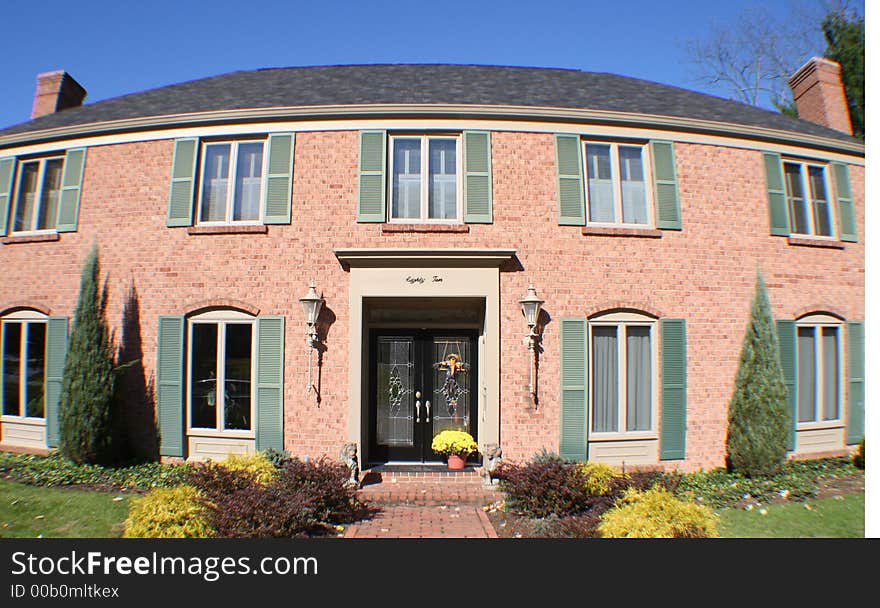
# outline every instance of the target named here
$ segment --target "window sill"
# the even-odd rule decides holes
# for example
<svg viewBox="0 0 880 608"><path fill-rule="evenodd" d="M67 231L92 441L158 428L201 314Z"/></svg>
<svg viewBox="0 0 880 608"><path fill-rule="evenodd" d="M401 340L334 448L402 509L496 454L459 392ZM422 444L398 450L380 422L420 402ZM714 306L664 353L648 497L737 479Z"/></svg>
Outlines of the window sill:
<svg viewBox="0 0 880 608"><path fill-rule="evenodd" d="M269 228L265 225L211 225L209 226L191 226L187 228L187 233L191 235L235 234L266 234Z"/></svg>
<svg viewBox="0 0 880 608"><path fill-rule="evenodd" d="M465 224L413 224L391 223L386 223L381 225L381 234L409 233L469 233L469 226Z"/></svg>
<svg viewBox="0 0 880 608"><path fill-rule="evenodd" d="M56 232L52 232L50 233L24 234L20 235L12 235L4 237L1 242L5 245L23 243L47 242L58 241L60 240L60 234Z"/></svg>
<svg viewBox="0 0 880 608"><path fill-rule="evenodd" d="M814 247L836 249L845 249L844 243L840 241L834 240L819 239L815 238L788 236L788 244L794 246Z"/></svg>
<svg viewBox="0 0 880 608"><path fill-rule="evenodd" d="M187 437L197 437L217 439L244 440L255 440L255 431L213 431L210 429L188 429L186 433Z"/></svg>
<svg viewBox="0 0 880 608"><path fill-rule="evenodd" d="M613 433L591 434L588 437L588 441L597 443L606 442L637 441L657 441L659 436L650 432L635 431L627 433Z"/></svg>
<svg viewBox="0 0 880 608"><path fill-rule="evenodd" d="M46 426L45 418L37 417L26 417L10 415L0 416L0 422L5 423L23 424L42 427Z"/></svg>
<svg viewBox="0 0 880 608"><path fill-rule="evenodd" d="M664 232L658 229L647 228L612 227L585 226L581 231L584 236L600 236L623 237L652 238L662 238Z"/></svg>

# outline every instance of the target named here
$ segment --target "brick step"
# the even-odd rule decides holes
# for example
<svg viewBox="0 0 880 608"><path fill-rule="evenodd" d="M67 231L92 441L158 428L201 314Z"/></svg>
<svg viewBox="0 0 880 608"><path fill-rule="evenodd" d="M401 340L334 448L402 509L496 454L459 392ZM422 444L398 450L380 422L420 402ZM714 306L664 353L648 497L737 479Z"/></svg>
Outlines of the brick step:
<svg viewBox="0 0 880 608"><path fill-rule="evenodd" d="M480 506L501 499L501 492L495 487L486 487L477 469L472 467L462 471L453 471L437 467L428 468L410 467L375 467L365 471L361 477L360 498L369 502L390 505L432 505L455 504Z"/></svg>

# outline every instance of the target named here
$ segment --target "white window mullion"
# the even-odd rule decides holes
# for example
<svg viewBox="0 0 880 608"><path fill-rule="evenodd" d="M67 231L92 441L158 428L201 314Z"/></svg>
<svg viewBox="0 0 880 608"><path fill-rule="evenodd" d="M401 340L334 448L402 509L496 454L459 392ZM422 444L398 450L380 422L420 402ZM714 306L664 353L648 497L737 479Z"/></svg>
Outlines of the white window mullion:
<svg viewBox="0 0 880 608"><path fill-rule="evenodd" d="M237 178L237 166L238 142L232 142L230 146L229 164L227 174L227 189L226 212L225 218L227 223L231 223L233 218L233 207L235 190Z"/></svg>
<svg viewBox="0 0 880 608"><path fill-rule="evenodd" d="M815 396L814 403L815 413L814 418L815 422L821 422L823 414L823 404L824 398L822 390L823 379L822 375L823 371L822 335L821 326L815 326L813 330L814 332L814 353L815 369L814 386Z"/></svg>
<svg viewBox="0 0 880 608"><path fill-rule="evenodd" d="M217 323L218 333L217 339L218 343L217 350L217 368L216 407L217 430L221 431L225 430L225 348L226 328L224 322Z"/></svg>
<svg viewBox="0 0 880 608"><path fill-rule="evenodd" d="M813 201L812 190L809 178L809 166L801 163L800 168L800 176L801 176L804 205L806 206L806 213L808 228L808 234L816 236L817 232L815 225L815 210Z"/></svg>
<svg viewBox="0 0 880 608"><path fill-rule="evenodd" d="M619 154L617 144L610 144L610 173L612 188L612 192L614 208L614 214L613 223L617 224L623 222L622 194L622 184L621 177L619 173Z"/></svg>
<svg viewBox="0 0 880 608"><path fill-rule="evenodd" d="M430 162L429 153L429 139L426 135L421 138L421 153L420 176L421 185L420 188L420 219L423 221L429 219L429 166Z"/></svg>
<svg viewBox="0 0 880 608"><path fill-rule="evenodd" d="M626 325L620 324L616 326L618 365L618 410L617 414L618 418L617 432L622 433L626 433L626 409L627 405L626 366Z"/></svg>
<svg viewBox="0 0 880 608"><path fill-rule="evenodd" d="M19 364L19 405L18 416L23 417L26 413L26 392L27 354L26 350L27 342L27 323L20 323L20 344L19 355L20 359Z"/></svg>

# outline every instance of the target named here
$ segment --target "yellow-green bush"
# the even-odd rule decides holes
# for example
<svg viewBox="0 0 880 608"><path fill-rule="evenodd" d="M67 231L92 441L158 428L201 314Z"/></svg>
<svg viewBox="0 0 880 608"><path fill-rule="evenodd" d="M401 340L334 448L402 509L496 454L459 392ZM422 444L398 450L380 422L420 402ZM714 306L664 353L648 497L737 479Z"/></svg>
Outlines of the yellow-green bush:
<svg viewBox="0 0 880 608"><path fill-rule="evenodd" d="M216 462L217 464L229 470L241 470L246 471L254 475L254 478L257 482L267 484L277 480L277 468L261 452L256 454L234 455L230 455L224 460Z"/></svg>
<svg viewBox="0 0 880 608"><path fill-rule="evenodd" d="M214 530L208 522L206 507L198 501L199 493L193 486L180 485L170 488L157 488L132 502L125 525L124 538L193 538L214 536Z"/></svg>
<svg viewBox="0 0 880 608"><path fill-rule="evenodd" d="M606 538L705 538L718 537L718 517L710 508L679 499L663 488L655 487L644 492L628 489L615 507L605 512L598 527L599 535Z"/></svg>
<svg viewBox="0 0 880 608"><path fill-rule="evenodd" d="M614 478L622 475L611 466L607 464L595 462L585 462L578 465L578 471L584 480L584 487L590 495L597 496L603 496L608 494L611 490L611 483Z"/></svg>

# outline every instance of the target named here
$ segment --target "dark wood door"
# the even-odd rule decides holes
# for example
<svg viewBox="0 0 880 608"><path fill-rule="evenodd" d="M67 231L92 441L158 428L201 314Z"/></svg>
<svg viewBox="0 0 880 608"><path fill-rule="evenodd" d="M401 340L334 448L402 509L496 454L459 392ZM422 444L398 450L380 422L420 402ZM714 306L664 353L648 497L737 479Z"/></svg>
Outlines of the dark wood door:
<svg viewBox="0 0 880 608"><path fill-rule="evenodd" d="M402 461L417 462L439 461L443 458L430 450L433 436L445 428L464 429L476 437L477 381L476 331L469 330L372 330L370 337L370 372L369 461L374 462Z"/></svg>

